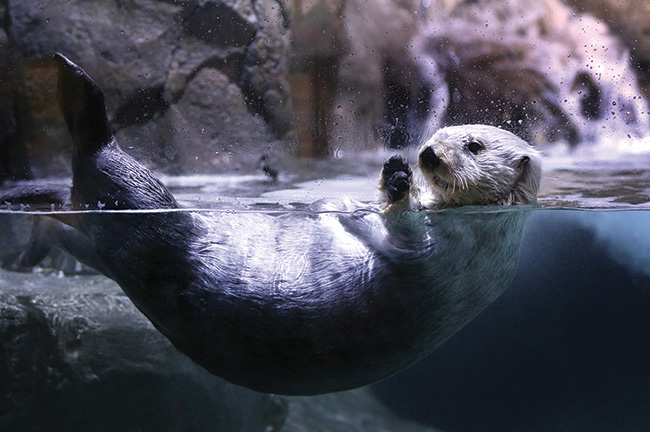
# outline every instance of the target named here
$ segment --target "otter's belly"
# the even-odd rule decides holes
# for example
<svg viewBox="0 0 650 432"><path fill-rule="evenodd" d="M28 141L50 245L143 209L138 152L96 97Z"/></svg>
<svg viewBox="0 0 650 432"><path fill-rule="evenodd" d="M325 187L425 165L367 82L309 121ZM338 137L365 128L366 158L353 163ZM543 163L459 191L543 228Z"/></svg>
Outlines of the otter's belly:
<svg viewBox="0 0 650 432"><path fill-rule="evenodd" d="M235 383L266 392L297 394L313 394L358 387L395 372L420 356L430 322L425 313L426 293L404 275L375 243L369 244L367 237L382 237L383 231L367 233L379 226L360 219L357 232L342 224L336 215L296 216L279 217L260 214L238 215L217 214L186 219L176 230L177 219L139 221L139 229L164 226L167 237L142 233L131 237L141 240L155 239L156 245L138 244L140 252L120 263L114 261L106 267L121 268L114 277L141 310L179 349L210 371ZM169 232L183 232L182 225L190 222L201 227L193 239L171 236ZM175 241L187 242L182 248L164 248ZM146 255L149 262L141 261Z"/></svg>

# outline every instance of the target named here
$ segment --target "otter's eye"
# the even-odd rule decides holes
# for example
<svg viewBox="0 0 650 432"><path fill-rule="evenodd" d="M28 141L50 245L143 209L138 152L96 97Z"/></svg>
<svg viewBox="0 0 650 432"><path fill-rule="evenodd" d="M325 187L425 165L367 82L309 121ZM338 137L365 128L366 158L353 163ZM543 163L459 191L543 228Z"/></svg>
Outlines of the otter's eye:
<svg viewBox="0 0 650 432"><path fill-rule="evenodd" d="M476 141L472 141L467 144L467 146L468 150L474 154L478 154L483 148L483 146L480 142Z"/></svg>

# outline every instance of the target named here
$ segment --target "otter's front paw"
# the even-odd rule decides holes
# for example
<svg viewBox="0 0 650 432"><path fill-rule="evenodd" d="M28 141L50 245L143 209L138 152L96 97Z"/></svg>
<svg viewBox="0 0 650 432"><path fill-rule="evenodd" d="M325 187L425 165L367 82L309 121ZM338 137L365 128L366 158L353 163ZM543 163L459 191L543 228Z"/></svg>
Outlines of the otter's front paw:
<svg viewBox="0 0 650 432"><path fill-rule="evenodd" d="M406 161L400 155L395 155L386 162L383 167L381 180L383 189L384 189L388 197L389 204L396 202L408 195L411 183L412 176L412 172Z"/></svg>

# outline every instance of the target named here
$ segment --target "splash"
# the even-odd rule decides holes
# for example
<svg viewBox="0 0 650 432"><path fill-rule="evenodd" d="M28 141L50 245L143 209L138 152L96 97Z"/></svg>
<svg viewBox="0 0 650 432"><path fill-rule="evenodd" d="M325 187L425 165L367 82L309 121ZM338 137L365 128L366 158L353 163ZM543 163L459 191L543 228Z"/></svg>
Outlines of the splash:
<svg viewBox="0 0 650 432"><path fill-rule="evenodd" d="M604 23L587 14L578 13L558 0L539 2L531 0L487 1L473 2L451 1L430 3L421 26L422 37L414 43L415 50L419 50L431 74L443 75L450 90L445 112L432 119L432 123L454 123L485 122L501 126L541 145L560 141L571 146L587 142L626 152L650 151L648 139L648 107L639 89L628 51Z"/></svg>

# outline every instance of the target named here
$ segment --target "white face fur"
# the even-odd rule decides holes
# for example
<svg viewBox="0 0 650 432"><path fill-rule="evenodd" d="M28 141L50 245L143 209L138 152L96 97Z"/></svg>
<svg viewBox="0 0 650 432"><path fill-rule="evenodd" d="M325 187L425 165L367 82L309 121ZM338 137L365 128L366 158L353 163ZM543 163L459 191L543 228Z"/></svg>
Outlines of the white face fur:
<svg viewBox="0 0 650 432"><path fill-rule="evenodd" d="M436 132L419 150L418 161L424 179L434 196L434 200L439 207L451 207L465 205L482 205L523 204L535 202L541 176L540 153L523 140L511 133L495 127L480 125L464 125L444 128Z"/></svg>

